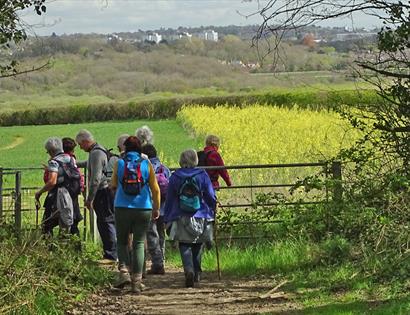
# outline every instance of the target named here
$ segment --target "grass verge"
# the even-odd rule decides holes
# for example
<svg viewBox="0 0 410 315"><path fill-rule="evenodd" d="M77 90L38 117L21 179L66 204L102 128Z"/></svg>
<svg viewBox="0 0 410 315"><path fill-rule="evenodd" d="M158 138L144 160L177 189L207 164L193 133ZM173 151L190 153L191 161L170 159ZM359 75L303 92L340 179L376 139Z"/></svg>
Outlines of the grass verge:
<svg viewBox="0 0 410 315"><path fill-rule="evenodd" d="M88 294L111 281L112 273L98 266L95 262L99 257L98 248L92 244L82 243L77 239L64 240L55 238L51 240L42 239L36 232L29 232L17 239L10 226L4 225L0 229L0 245L1 249L0 258L0 314L62 314L76 302L83 300Z"/></svg>
<svg viewBox="0 0 410 315"><path fill-rule="evenodd" d="M221 246L219 252L222 278L235 278L252 279L257 278L272 279L272 287L285 280L289 281L280 289L290 294L292 301L302 306L300 311L295 311L291 314L329 314L333 315L374 314L410 314L410 296L408 292L410 287L410 281L382 283L375 280L373 276L362 272L360 266L347 257L339 257L340 261L329 263L328 255L332 254L327 251L328 244L322 243L318 244L304 241L282 241L273 243L269 242L257 245ZM205 272L213 272L217 269L215 248L203 254L203 268ZM181 266L179 253L176 249L168 251L167 257L169 263L177 266Z"/></svg>

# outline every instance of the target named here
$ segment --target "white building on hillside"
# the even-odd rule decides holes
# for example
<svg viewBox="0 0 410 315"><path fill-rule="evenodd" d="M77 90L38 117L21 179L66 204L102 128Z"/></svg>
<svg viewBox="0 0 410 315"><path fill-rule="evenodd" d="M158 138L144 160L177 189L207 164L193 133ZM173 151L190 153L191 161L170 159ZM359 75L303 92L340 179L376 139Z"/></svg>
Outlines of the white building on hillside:
<svg viewBox="0 0 410 315"><path fill-rule="evenodd" d="M178 33L170 35L169 38L171 40L177 40L187 38L185 39L191 40L192 38L192 34L191 34L187 32L178 32Z"/></svg>
<svg viewBox="0 0 410 315"><path fill-rule="evenodd" d="M213 41L217 42L218 40L218 33L212 30L207 30L198 34L198 37L201 39L206 40Z"/></svg>
<svg viewBox="0 0 410 315"><path fill-rule="evenodd" d="M155 32L150 32L146 34L143 39L145 40L143 41L155 42L157 45L162 39L162 35L159 34Z"/></svg>

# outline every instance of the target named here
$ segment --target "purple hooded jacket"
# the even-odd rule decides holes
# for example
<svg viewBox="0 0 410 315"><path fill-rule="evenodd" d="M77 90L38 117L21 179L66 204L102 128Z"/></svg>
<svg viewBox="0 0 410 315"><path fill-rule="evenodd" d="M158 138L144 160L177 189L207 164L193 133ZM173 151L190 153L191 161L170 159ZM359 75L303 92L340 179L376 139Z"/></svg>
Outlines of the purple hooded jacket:
<svg viewBox="0 0 410 315"><path fill-rule="evenodd" d="M201 207L194 215L194 217L214 220L216 203L216 198L214 189L207 173L203 169L193 168L179 168L170 177L166 200L164 207L164 221L167 223L177 220L182 215L186 215L180 210L179 203L179 190L185 179L185 178L194 176L202 193L201 203Z"/></svg>

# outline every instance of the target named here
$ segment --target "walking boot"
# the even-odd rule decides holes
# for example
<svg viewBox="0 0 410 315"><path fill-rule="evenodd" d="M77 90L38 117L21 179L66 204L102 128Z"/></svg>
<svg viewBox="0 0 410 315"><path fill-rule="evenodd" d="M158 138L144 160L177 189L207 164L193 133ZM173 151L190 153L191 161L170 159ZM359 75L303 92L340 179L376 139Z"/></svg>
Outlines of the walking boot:
<svg viewBox="0 0 410 315"><path fill-rule="evenodd" d="M164 266L151 266L151 268L147 270L147 274L154 275L154 274L157 275L164 275L165 273L165 271Z"/></svg>
<svg viewBox="0 0 410 315"><path fill-rule="evenodd" d="M131 280L131 292L137 295L141 294L143 287L141 280L142 282L142 274L133 274Z"/></svg>
<svg viewBox="0 0 410 315"><path fill-rule="evenodd" d="M193 271L189 271L185 273L185 285L187 288L192 287L194 287L194 273Z"/></svg>
<svg viewBox="0 0 410 315"><path fill-rule="evenodd" d="M199 272L195 272L194 277L194 281L195 283L199 283L201 278L201 272L197 271Z"/></svg>
<svg viewBox="0 0 410 315"><path fill-rule="evenodd" d="M125 270L121 270L118 275L117 281L115 282L113 286L118 289L123 289L125 286L126 285L131 283L130 274L129 276L128 269L126 272Z"/></svg>

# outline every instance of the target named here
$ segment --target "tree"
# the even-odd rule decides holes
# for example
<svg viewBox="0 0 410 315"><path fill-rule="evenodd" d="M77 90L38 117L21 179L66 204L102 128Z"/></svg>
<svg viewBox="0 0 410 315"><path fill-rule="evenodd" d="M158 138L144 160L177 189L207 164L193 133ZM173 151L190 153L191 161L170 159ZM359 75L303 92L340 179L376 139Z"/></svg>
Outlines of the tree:
<svg viewBox="0 0 410 315"><path fill-rule="evenodd" d="M12 57L9 57L7 52L13 47L17 46L27 39L27 30L28 26L23 22L19 14L21 11L33 8L38 15L44 14L46 11L45 0L0 0L0 55L3 55L2 60L0 63L0 78L8 77L41 69L47 65L43 65L29 69L19 69L17 60Z"/></svg>
<svg viewBox="0 0 410 315"><path fill-rule="evenodd" d="M260 14L263 20L254 39L254 43L258 44L261 39L274 35L274 45L270 48L274 53L274 63L280 58L278 48L283 37L286 32L300 29L323 21L346 17L352 17L356 14L365 14L370 15L378 19L382 26L377 36L377 49L373 52L366 52L356 59L357 75L377 88L378 93L382 100L370 105L362 106L358 105L355 111L342 111L355 127L361 128L365 133L363 139L360 143L362 151L367 147L369 142L385 157L389 159L393 158L396 171L404 173L410 179L410 71L410 2L387 0L337 0L333 1L319 0L271 0L256 13Z"/></svg>
<svg viewBox="0 0 410 315"><path fill-rule="evenodd" d="M302 44L310 48L314 48L316 44L314 35L311 33L309 33L305 35L302 41Z"/></svg>

